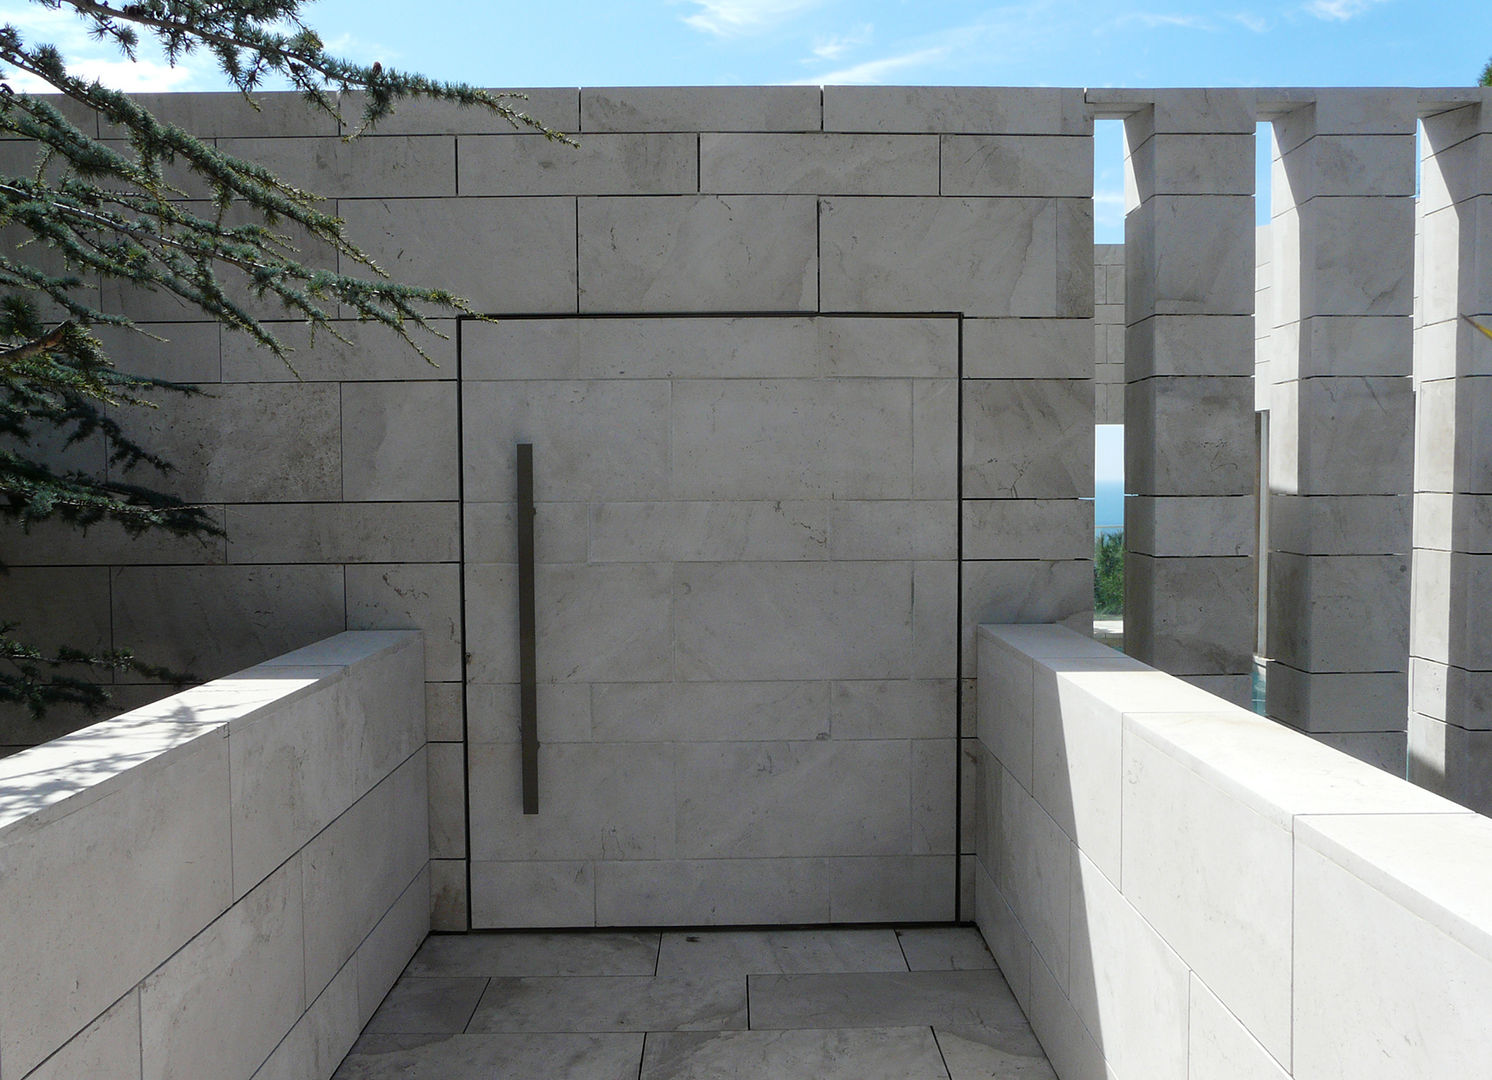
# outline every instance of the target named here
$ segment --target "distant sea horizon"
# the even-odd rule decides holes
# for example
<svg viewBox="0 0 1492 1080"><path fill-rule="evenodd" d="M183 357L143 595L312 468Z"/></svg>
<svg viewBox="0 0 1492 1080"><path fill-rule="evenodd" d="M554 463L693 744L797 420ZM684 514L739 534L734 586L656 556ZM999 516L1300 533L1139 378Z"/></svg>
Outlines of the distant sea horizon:
<svg viewBox="0 0 1492 1080"><path fill-rule="evenodd" d="M1120 482L1099 483L1095 484L1095 501L1094 512L1095 534L1122 530L1124 517L1124 484Z"/></svg>

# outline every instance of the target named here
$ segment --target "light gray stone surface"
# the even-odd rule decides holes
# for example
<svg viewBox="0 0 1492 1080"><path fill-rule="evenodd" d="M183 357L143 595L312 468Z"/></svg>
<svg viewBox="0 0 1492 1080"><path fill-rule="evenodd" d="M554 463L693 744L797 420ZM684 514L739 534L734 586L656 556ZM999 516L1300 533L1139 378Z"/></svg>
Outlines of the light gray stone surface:
<svg viewBox="0 0 1492 1080"><path fill-rule="evenodd" d="M821 128L820 91L811 86L776 86L742 87L709 86L705 87L589 87L581 89L581 131L767 131L815 131Z"/></svg>
<svg viewBox="0 0 1492 1080"><path fill-rule="evenodd" d="M691 193L698 190L700 162L698 140L691 134L588 135L575 146L554 142L539 134L468 136L459 140L459 164L453 171L462 196L573 195L630 195Z"/></svg>
<svg viewBox="0 0 1492 1080"><path fill-rule="evenodd" d="M402 278L448 289L468 299L479 312L567 313L577 311L577 294L575 201L567 198L385 199L348 200L339 210L351 235L358 236L365 251L385 269Z"/></svg>
<svg viewBox="0 0 1492 1080"><path fill-rule="evenodd" d="M1080 91L1054 88L844 86L831 86L823 89L823 126L825 131L853 131L1056 134L1079 135L1091 133L1091 121Z"/></svg>
<svg viewBox="0 0 1492 1080"><path fill-rule="evenodd" d="M705 134L699 137L699 188L704 192L728 194L761 193L832 195L939 195L939 141L933 136L815 134Z"/></svg>
<svg viewBox="0 0 1492 1080"><path fill-rule="evenodd" d="M815 203L810 197L724 196L701 195L690 197L584 197L578 200L580 310L586 312L795 311L812 310L818 306L818 258L815 246Z"/></svg>

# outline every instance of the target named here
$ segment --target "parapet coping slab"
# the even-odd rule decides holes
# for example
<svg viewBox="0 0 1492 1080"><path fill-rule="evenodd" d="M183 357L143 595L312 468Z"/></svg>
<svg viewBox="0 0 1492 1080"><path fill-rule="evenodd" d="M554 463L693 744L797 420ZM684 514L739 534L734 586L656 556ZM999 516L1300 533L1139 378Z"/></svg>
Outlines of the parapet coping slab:
<svg viewBox="0 0 1492 1080"><path fill-rule="evenodd" d="M0 759L0 833L23 822L35 826L68 815L114 792L119 786L172 764L182 756L204 750L207 738L223 738L267 711L346 679L352 667L412 645L420 639L420 631L349 631L78 730L54 740Z"/></svg>

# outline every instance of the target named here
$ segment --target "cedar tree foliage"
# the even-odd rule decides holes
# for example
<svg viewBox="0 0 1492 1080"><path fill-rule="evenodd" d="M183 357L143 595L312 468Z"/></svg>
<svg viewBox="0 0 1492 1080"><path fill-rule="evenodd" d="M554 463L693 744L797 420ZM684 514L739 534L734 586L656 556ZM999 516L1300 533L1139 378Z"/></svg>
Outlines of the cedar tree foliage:
<svg viewBox="0 0 1492 1080"><path fill-rule="evenodd" d="M82 529L107 521L133 534L150 529L207 539L222 532L207 511L155 488L171 465L131 439L122 420L130 406L153 407L160 394L196 394L196 388L129 374L113 366L93 328L133 328L129 318L99 306L99 282L110 278L185 300L289 362L286 349L255 313L267 299L316 331L339 336L330 319L338 304L387 327L424 355L413 334L434 331L426 320L437 314L472 313L464 300L439 290L395 282L349 239L318 197L289 185L265 168L222 151L148 111L123 93L71 73L58 48L27 40L13 25L0 25L0 138L29 140L38 153L25 175L0 175L0 518L23 529L51 518ZM315 108L363 131L391 113L399 100L420 97L489 110L511 123L567 142L514 107L516 97L332 57L299 15L303 0L32 0L86 21L90 34L134 60L142 39L153 42L173 64L193 53L207 54L247 99L268 80L292 86ZM149 677L171 677L122 651L40 648L21 639L19 612L6 612L0 587L0 702L22 703L36 717L57 702L96 707L107 698L97 670L130 670ZM44 449L101 436L109 449L107 477L61 466ZM323 241L358 275L301 262L287 232ZM191 201L167 179L167 169L189 171L210 196ZM56 91L42 96L17 91L5 80L20 72ZM96 115L108 144L79 129L68 117ZM342 117L351 101L357 115Z"/></svg>

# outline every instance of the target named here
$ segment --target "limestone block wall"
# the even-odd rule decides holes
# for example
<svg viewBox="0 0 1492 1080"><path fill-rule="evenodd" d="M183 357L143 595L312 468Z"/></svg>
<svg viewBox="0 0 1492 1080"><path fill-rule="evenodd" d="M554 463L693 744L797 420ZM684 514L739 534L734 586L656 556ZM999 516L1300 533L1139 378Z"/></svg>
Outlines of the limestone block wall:
<svg viewBox="0 0 1492 1080"><path fill-rule="evenodd" d="M341 634L0 760L0 1078L48 1080L89 1076L260 1078L329 1078L430 928L422 641L406 631Z"/></svg>
<svg viewBox="0 0 1492 1080"><path fill-rule="evenodd" d="M1260 315L1271 322L1269 459L1268 714L1400 771L1407 686L1410 496L1414 422L1411 384L1416 102L1405 94L1367 97L1359 92L1322 90L1311 101L1279 113L1273 123L1272 309Z"/></svg>
<svg viewBox="0 0 1492 1080"><path fill-rule="evenodd" d="M1095 259L1095 415L1097 424L1124 424L1125 278L1124 244L1095 244Z"/></svg>
<svg viewBox="0 0 1492 1080"><path fill-rule="evenodd" d="M1058 626L985 626L979 630L980 786L976 919L1061 1080L1306 1077L1424 1078L1476 1074L1492 1054L1481 1005L1492 990L1492 924L1485 904L1492 821Z"/></svg>
<svg viewBox="0 0 1492 1080"><path fill-rule="evenodd" d="M1080 89L775 87L534 90L529 111L581 139L578 150L510 131L474 114L412 107L353 143L332 123L272 94L255 114L227 94L148 99L167 116L326 195L357 241L394 274L448 287L500 322L447 327L432 367L388 337L345 322L350 347L281 323L299 375L163 297L110 287L110 297L169 344L125 344L125 366L201 382L213 396L168 405L146 422L148 441L182 464L177 489L221 509L227 539L204 546L45 530L3 537L8 589L35 639L133 645L139 653L207 678L343 628L415 627L425 631L433 902L437 926L468 927L468 845L483 910L519 920L518 896L552 920L601 908L634 922L646 891L607 907L597 882L616 879L613 854L694 875L704 899L744 872L771 869L791 891L790 920L951 917L971 895L956 866L971 844L972 756L960 753L960 711L972 718L973 625L982 618L1088 621L1091 602L1093 291L1091 122ZM549 439L537 454L541 557L552 565L541 602L550 658L586 654L589 666L545 669L543 763L589 762L566 781L582 790L624 742L639 765L626 775L657 800L617 832L603 818L615 801L576 802L579 836L520 857L499 843L531 828L514 813L511 552L511 439ZM842 814L811 842L788 825L762 825L733 869L706 840L679 841L673 824L699 800L662 782L679 753L749 763L769 753L784 779L735 768L728 824L871 755L898 805L870 830ZM874 664L845 617L795 627L835 675L794 673L794 649L717 613L799 595L857 602L904 619L920 663ZM749 693L721 712L693 683L805 683L770 725L755 725ZM904 482L865 484L839 469L844 451L909 469ZM751 491L732 445L761 454L776 488ZM712 443L709 424L732 410L759 426ZM605 349L567 354L563 335L599 335ZM708 640L716 650L691 669L675 651ZM0 743L23 744L36 732L11 716ZM119 686L124 703L153 699L165 688ZM564 905L546 890L570 870ZM103 447L73 450L101 469ZM656 696L620 712L623 695ZM798 434L777 440L782 417Z"/></svg>
<svg viewBox="0 0 1492 1080"><path fill-rule="evenodd" d="M1413 540L1413 596L1410 643L1409 769L1412 778L1486 813L1492 812L1492 648L1484 586L1492 560L1487 523L1492 490L1492 457L1488 454L1486 401L1492 385L1492 342L1461 316L1492 326L1492 280L1487 272L1492 239L1488 210L1492 205L1490 106L1485 100L1426 119L1422 190L1419 211L1421 237L1420 318L1416 329L1415 360L1418 383Z"/></svg>

